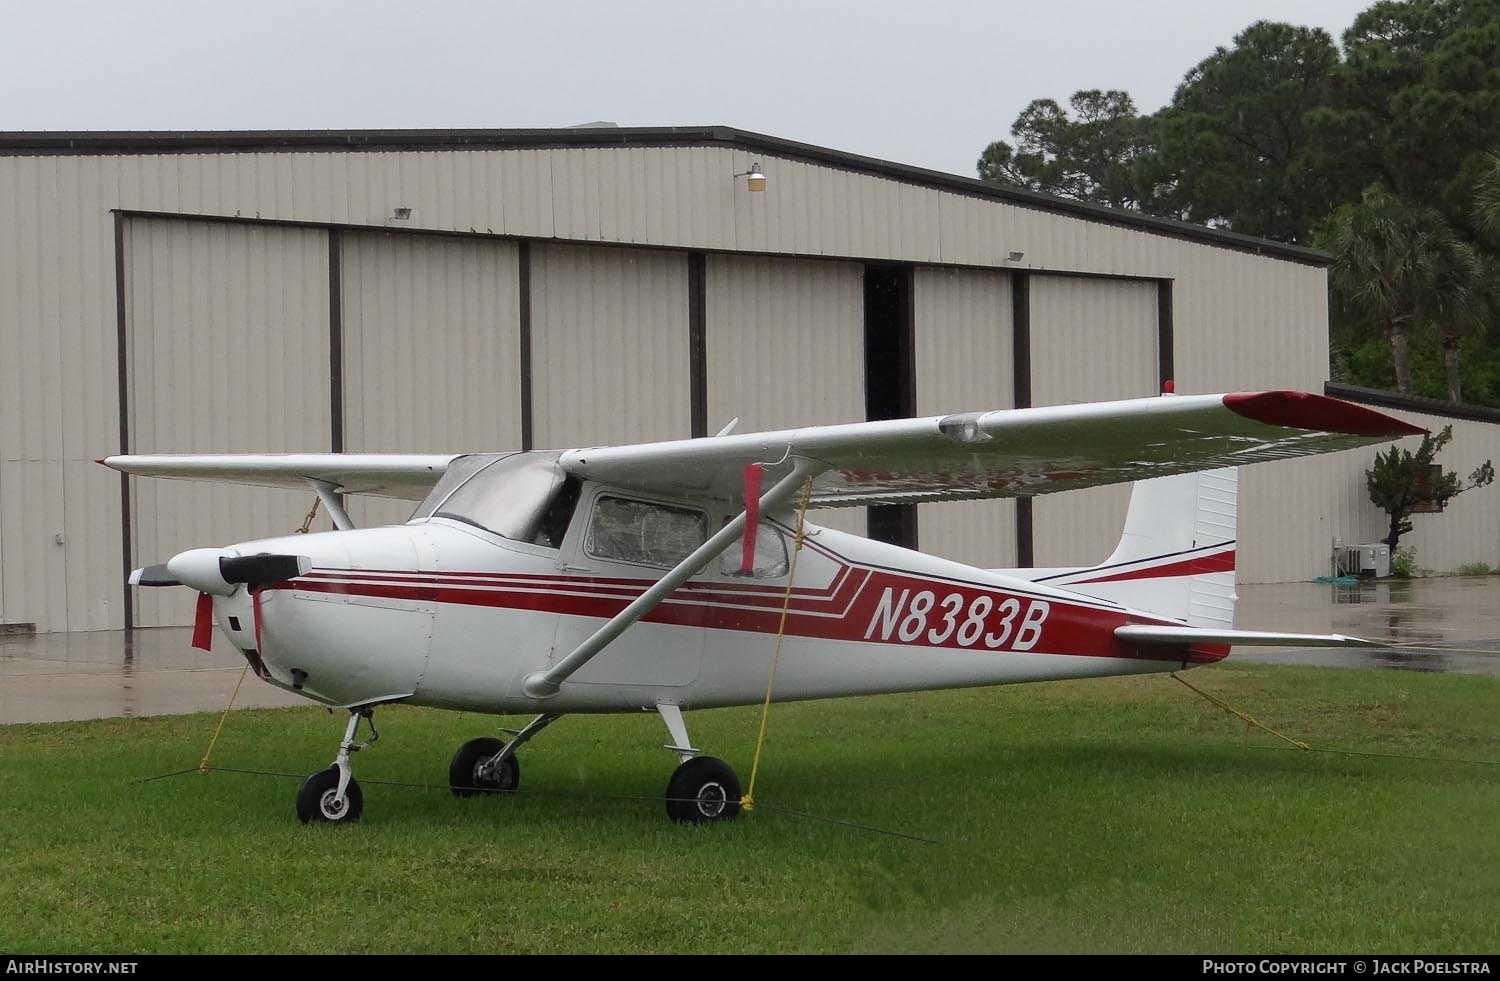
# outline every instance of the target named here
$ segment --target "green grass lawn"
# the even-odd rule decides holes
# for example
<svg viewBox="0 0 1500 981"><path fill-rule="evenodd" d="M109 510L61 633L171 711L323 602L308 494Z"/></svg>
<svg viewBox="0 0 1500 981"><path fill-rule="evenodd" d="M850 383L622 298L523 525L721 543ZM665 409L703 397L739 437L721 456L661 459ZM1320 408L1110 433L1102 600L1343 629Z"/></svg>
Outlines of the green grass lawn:
<svg viewBox="0 0 1500 981"><path fill-rule="evenodd" d="M297 780L217 772L143 783L138 778L196 765L214 725L213 715L0 727L0 950L156 952L803 952L807 951L1476 952L1500 950L1500 767L1300 753L1259 732L1243 740L1243 726L1164 676L774 706L754 813L726 827L676 827L666 821L660 796L674 764L656 716L566 717L523 750L520 795L459 801L445 790L447 762L459 742L494 731L491 718L400 707L381 709L382 741L355 759L365 794L365 820L354 827L299 826L292 811ZM1500 760L1500 680L1394 672L1224 665L1191 672L1189 679L1315 747ZM329 764L344 721L312 708L235 712L215 749L216 765L306 774ZM694 742L748 774L758 709L689 714ZM811 820L784 808L932 838L929 844ZM378 780L432 784L431 790L377 784Z"/></svg>

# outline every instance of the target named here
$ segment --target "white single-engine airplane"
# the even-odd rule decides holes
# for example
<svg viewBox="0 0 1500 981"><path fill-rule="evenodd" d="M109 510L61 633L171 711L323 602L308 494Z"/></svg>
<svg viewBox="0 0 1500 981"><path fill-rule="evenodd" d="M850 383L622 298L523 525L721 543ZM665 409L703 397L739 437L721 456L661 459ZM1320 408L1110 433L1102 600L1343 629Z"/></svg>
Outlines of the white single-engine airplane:
<svg viewBox="0 0 1500 981"><path fill-rule="evenodd" d="M741 811L740 782L731 767L691 746L682 710L761 703L779 635L784 646L772 696L779 701L1166 671L1220 660L1234 644L1340 645L1365 643L1351 637L1234 631L1237 466L1345 449L1424 432L1384 414L1317 395L1272 391L1004 410L590 449L453 455L116 456L101 462L125 473L313 489L340 530L189 550L131 575L136 586L184 585L200 592L194 643L206 648L214 621L264 681L350 713L337 759L301 786L295 806L301 821L356 821L364 803L349 758L376 738L375 706L398 702L483 713L535 715L509 742L479 737L459 747L449 769L450 787L460 797L518 787L517 748L565 713L657 711L681 760L666 789L666 813L679 822L725 821ZM811 525L797 550L796 513L804 500L814 508L1034 495L1136 480L1120 545L1103 565L1085 569L986 570ZM349 493L420 500L404 525L354 530L341 501ZM357 741L361 718L369 723L370 739Z"/></svg>

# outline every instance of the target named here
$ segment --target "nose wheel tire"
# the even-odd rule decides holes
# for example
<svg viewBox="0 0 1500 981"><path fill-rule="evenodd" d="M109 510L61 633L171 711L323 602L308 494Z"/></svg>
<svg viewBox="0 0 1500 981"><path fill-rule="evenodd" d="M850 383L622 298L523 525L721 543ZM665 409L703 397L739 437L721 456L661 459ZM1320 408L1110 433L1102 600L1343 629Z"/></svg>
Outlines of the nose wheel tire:
<svg viewBox="0 0 1500 981"><path fill-rule="evenodd" d="M680 765L672 775L666 790L666 810L670 819L678 823L706 823L732 820L740 814L741 788L737 776L731 767L721 760L711 757L696 757Z"/></svg>
<svg viewBox="0 0 1500 981"><path fill-rule="evenodd" d="M499 738L485 737L472 740L461 746L455 754L450 765L449 776L450 788L455 796L468 797L499 792L511 792L518 789L520 780L520 767L515 755L508 756L494 768L487 767L488 762L506 746Z"/></svg>
<svg viewBox="0 0 1500 981"><path fill-rule="evenodd" d="M296 800L296 809L299 820L304 824L315 822L340 823L351 823L360 819L363 806L362 793L357 783L351 777L341 801L337 796L340 773L338 767L331 767L308 777L300 787Z"/></svg>

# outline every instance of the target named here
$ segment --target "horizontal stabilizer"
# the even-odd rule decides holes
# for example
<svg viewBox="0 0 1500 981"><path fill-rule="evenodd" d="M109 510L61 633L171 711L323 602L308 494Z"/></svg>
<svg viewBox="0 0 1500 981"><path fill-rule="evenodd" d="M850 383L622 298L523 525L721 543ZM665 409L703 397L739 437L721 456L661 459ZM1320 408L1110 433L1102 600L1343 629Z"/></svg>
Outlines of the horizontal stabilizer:
<svg viewBox="0 0 1500 981"><path fill-rule="evenodd" d="M1381 647L1386 645L1364 639L1336 634L1309 634L1198 628L1185 626L1128 625L1115 628L1114 635L1121 641L1136 644L1178 645L1197 644L1219 644L1235 646L1338 647Z"/></svg>

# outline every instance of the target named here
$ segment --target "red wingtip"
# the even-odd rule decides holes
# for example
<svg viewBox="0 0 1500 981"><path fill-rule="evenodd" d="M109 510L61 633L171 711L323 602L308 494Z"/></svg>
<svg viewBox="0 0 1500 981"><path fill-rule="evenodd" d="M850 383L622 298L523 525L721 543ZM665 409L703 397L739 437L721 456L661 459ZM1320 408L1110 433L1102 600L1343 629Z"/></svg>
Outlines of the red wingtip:
<svg viewBox="0 0 1500 981"><path fill-rule="evenodd" d="M106 458L97 458L94 462L101 465L107 465Z"/></svg>
<svg viewBox="0 0 1500 981"><path fill-rule="evenodd" d="M1290 428L1357 435L1398 437L1427 434L1428 430L1374 410L1321 395L1294 391L1269 391L1226 394L1223 399L1225 406L1240 415L1262 423Z"/></svg>

